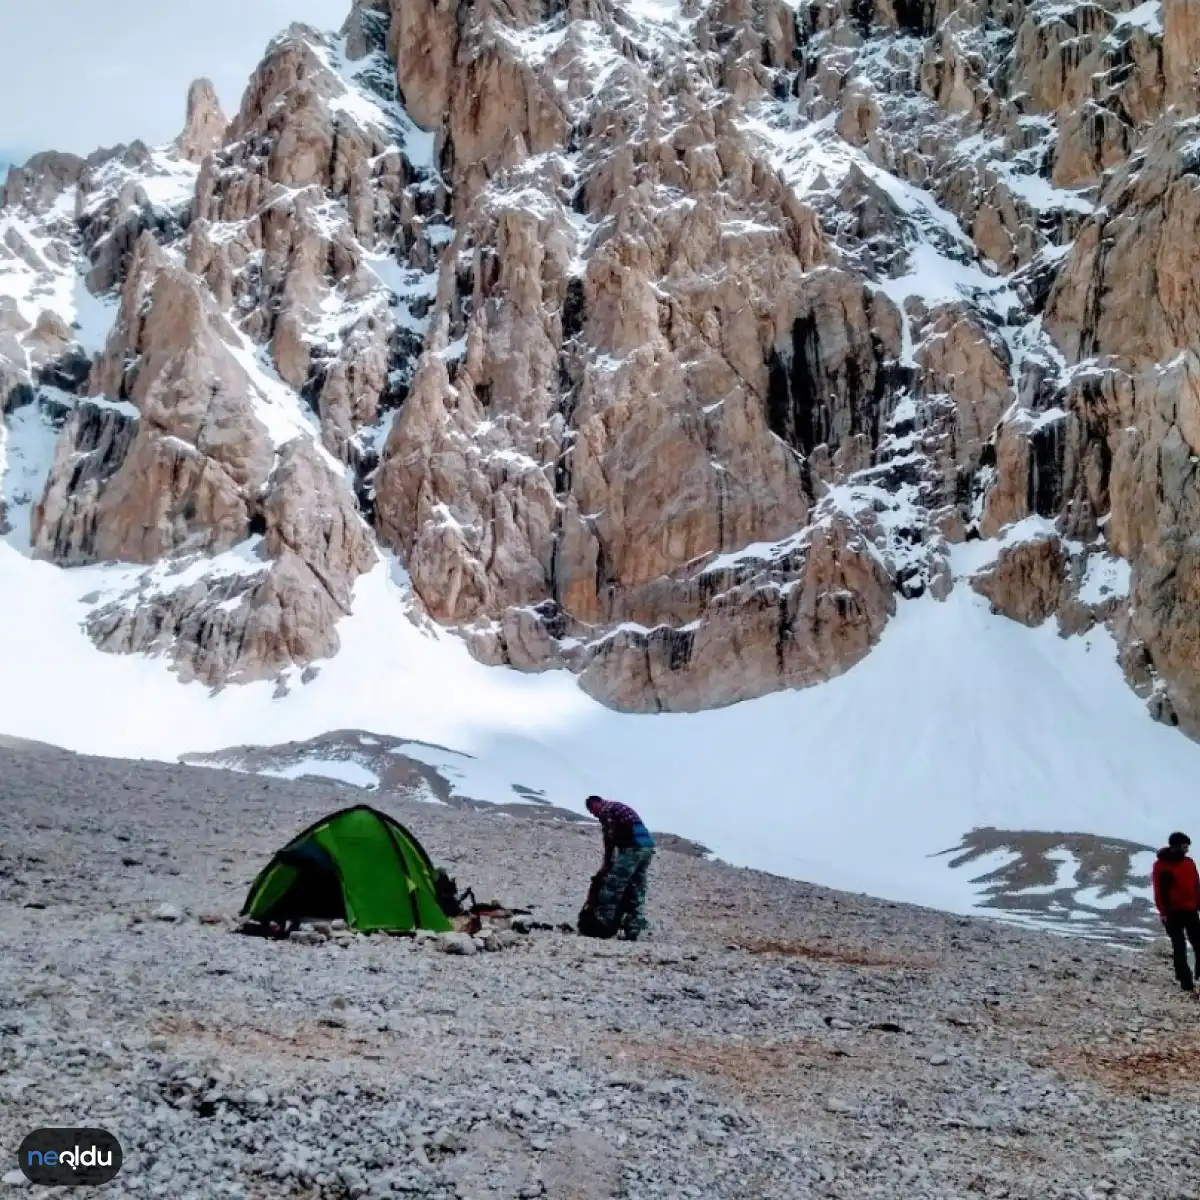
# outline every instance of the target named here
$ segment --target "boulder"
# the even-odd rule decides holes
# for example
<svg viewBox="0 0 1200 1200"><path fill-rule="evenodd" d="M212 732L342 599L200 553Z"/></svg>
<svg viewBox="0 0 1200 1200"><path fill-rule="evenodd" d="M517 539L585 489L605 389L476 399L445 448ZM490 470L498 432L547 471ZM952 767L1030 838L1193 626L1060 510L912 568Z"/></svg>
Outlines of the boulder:
<svg viewBox="0 0 1200 1200"><path fill-rule="evenodd" d="M993 611L1028 626L1038 626L1058 611L1066 581L1066 559L1059 538L1042 537L1003 547L995 563L971 579L971 588L991 601Z"/></svg>

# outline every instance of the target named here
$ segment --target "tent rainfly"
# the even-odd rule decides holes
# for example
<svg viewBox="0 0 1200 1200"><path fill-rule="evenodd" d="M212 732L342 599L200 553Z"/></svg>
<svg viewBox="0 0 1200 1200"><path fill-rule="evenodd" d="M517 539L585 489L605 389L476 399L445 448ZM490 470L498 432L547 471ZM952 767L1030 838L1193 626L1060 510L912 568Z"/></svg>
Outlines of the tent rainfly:
<svg viewBox="0 0 1200 1200"><path fill-rule="evenodd" d="M241 914L255 921L275 922L342 918L350 928L365 931L451 930L452 926L438 902L432 861L416 838L396 820L364 804L329 814L300 833L273 857L251 886Z"/></svg>

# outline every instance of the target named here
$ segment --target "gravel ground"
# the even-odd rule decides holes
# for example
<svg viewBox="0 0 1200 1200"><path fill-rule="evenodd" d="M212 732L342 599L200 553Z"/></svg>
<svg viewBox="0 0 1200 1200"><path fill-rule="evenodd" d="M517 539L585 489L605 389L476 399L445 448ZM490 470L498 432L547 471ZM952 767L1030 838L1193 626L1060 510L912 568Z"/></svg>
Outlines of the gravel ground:
<svg viewBox="0 0 1200 1200"><path fill-rule="evenodd" d="M268 854L312 819L362 793L194 768L87 758L0 742L0 1129L5 1183L16 1192L15 1147L39 1125L105 1126L121 1137L127 1164L112 1184L58 1194L187 1198L230 1197L652 1198L1152 1198L1200 1197L1196 1116L1200 1009L1175 988L1162 948L1122 949L848 896L679 854L659 853L652 874L650 941L601 943L537 929L497 953L445 954L444 940L346 936L314 946L236 936L227 923ZM573 920L600 851L596 829L382 800L476 894L529 908L546 924Z"/></svg>

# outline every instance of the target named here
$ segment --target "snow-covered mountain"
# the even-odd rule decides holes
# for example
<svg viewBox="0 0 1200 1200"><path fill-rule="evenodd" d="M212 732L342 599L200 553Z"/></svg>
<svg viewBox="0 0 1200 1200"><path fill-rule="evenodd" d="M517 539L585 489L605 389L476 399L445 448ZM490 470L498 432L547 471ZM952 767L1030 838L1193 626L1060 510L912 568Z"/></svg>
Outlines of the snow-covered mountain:
<svg viewBox="0 0 1200 1200"><path fill-rule="evenodd" d="M1190 0L1087 3L722 0L573 0L566 4L363 0L336 37L295 25L272 43L230 122L203 80L190 90L184 131L173 145L37 157L8 176L0 209L0 520L0 730L102 753L171 756L359 730L471 753L501 780L575 808L589 789L618 793L729 859L846 886L958 908L979 898L937 855L980 826L1086 832L1148 844L1187 819L1200 751L1169 725L1200 732L1200 612L1194 595L1200 419L1200 300L1191 266L1200 236L1200 13Z"/></svg>

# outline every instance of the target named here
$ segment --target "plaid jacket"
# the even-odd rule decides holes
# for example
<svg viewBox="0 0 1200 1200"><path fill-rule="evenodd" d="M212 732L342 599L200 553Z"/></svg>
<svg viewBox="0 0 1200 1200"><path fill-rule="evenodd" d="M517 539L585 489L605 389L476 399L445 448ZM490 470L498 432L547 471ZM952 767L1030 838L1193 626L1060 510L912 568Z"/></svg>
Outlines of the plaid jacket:
<svg viewBox="0 0 1200 1200"><path fill-rule="evenodd" d="M602 827L606 857L611 855L614 850L632 847L653 848L654 844L652 837L636 811L626 805L613 801L603 800L594 806L593 812Z"/></svg>

